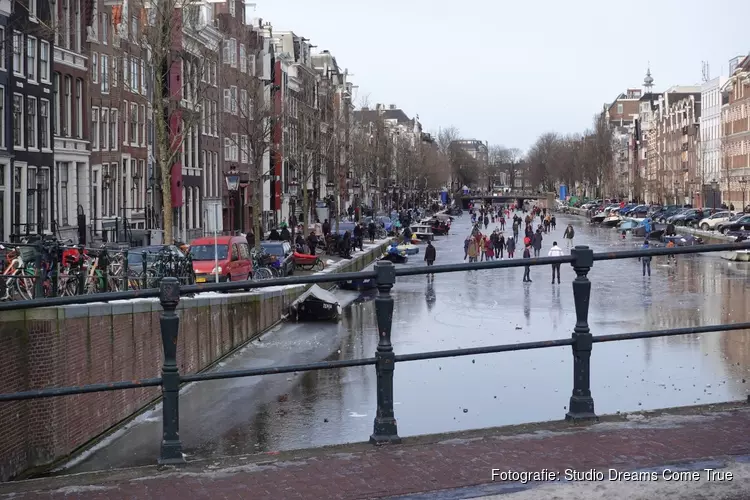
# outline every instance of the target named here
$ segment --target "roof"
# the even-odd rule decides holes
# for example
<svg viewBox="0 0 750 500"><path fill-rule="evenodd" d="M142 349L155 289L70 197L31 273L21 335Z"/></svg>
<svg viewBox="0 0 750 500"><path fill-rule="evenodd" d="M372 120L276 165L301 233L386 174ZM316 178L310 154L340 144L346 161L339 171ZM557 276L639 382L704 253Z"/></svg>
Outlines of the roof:
<svg viewBox="0 0 750 500"><path fill-rule="evenodd" d="M356 110L353 113L354 120L371 123L377 121L378 119L389 120L395 120L401 124L413 124L414 121L408 117L404 111L400 109L383 109L379 111L375 109L363 108L364 109Z"/></svg>

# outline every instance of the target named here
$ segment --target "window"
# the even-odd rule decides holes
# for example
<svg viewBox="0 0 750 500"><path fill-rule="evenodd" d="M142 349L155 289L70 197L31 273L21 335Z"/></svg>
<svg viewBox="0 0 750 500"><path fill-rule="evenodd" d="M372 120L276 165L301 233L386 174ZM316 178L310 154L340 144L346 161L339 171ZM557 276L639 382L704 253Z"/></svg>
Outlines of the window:
<svg viewBox="0 0 750 500"><path fill-rule="evenodd" d="M125 86L127 86L129 82L129 61L127 56L123 56L122 60L123 62L123 75L122 79L124 87Z"/></svg>
<svg viewBox="0 0 750 500"><path fill-rule="evenodd" d="M237 68L237 43L236 39L230 39L230 63L233 68Z"/></svg>
<svg viewBox="0 0 750 500"><path fill-rule="evenodd" d="M118 111L115 109L110 109L110 121L109 125L110 129L109 134L109 142L111 150L117 150L118 144Z"/></svg>
<svg viewBox="0 0 750 500"><path fill-rule="evenodd" d="M109 114L108 109L104 108L100 110L100 148L103 150L109 150Z"/></svg>
<svg viewBox="0 0 750 500"><path fill-rule="evenodd" d="M135 103L130 103L130 141L133 145L137 143L138 125L138 105Z"/></svg>
<svg viewBox="0 0 750 500"><path fill-rule="evenodd" d="M0 70L6 70L5 53L6 55L5 48L5 44L6 40L5 33L5 28L0 26Z"/></svg>
<svg viewBox="0 0 750 500"><path fill-rule="evenodd" d="M228 0L229 6L229 11L231 16L234 17L236 16L236 4L235 0Z"/></svg>
<svg viewBox="0 0 750 500"><path fill-rule="evenodd" d="M146 140L146 116L145 105L140 105L140 113L139 117L140 131L140 139L139 143L143 146L145 146Z"/></svg>
<svg viewBox="0 0 750 500"><path fill-rule="evenodd" d="M119 69L117 63L117 57L113 55L111 63L111 87L116 87L118 84L118 71Z"/></svg>
<svg viewBox="0 0 750 500"><path fill-rule="evenodd" d="M619 103L617 105L617 114L622 114L623 112L623 104Z"/></svg>
<svg viewBox="0 0 750 500"><path fill-rule="evenodd" d="M127 101L124 101L123 112L124 126L123 130L124 136L123 144L126 145L128 144L129 124L129 106Z"/></svg>
<svg viewBox="0 0 750 500"><path fill-rule="evenodd" d="M100 63L101 69L101 93L108 93L110 88L109 83L109 60L107 55L102 54Z"/></svg>
<svg viewBox="0 0 750 500"><path fill-rule="evenodd" d="M13 145L18 148L24 148L23 131L23 108L24 104L22 95L18 94L14 94L13 99Z"/></svg>
<svg viewBox="0 0 750 500"><path fill-rule="evenodd" d="M242 116L249 116L247 115L248 109L248 95L247 90L244 89L240 91L240 109Z"/></svg>
<svg viewBox="0 0 750 500"><path fill-rule="evenodd" d="M241 137L241 157L240 161L243 163L248 163L249 159L248 142L248 136L244 135L242 136Z"/></svg>
<svg viewBox="0 0 750 500"><path fill-rule="evenodd" d="M145 60L141 58L140 65L140 71L141 91L142 95L146 95L147 93L146 76L146 71Z"/></svg>
<svg viewBox="0 0 750 500"><path fill-rule="evenodd" d="M223 46L223 56L222 58L224 63L226 64L231 62L230 49L230 40L225 40Z"/></svg>
<svg viewBox="0 0 750 500"><path fill-rule="evenodd" d="M63 226L68 226L68 162L60 162L58 165L58 169L60 192L60 201L61 221Z"/></svg>
<svg viewBox="0 0 750 500"><path fill-rule="evenodd" d="M4 120L5 113L5 109L4 105L5 101L5 86L0 86L0 147L5 148L5 118ZM0 182L2 182L1 177Z"/></svg>
<svg viewBox="0 0 750 500"><path fill-rule="evenodd" d="M23 42L23 36L20 32L14 31L13 36L13 69L14 73L19 74L23 74L22 48Z"/></svg>
<svg viewBox="0 0 750 500"><path fill-rule="evenodd" d="M206 134L207 126L206 120L208 112L206 109L207 104L208 104L205 99L204 99L201 105L201 133L205 135Z"/></svg>
<svg viewBox="0 0 750 500"><path fill-rule="evenodd" d="M134 57L131 57L131 70L130 74L131 78L130 84L132 93L138 93L138 86L139 82L138 75L138 69L139 65L138 63L138 59Z"/></svg>
<svg viewBox="0 0 750 500"><path fill-rule="evenodd" d="M240 68L241 72L246 73L247 71L247 59L245 46L244 44L240 44L240 50L239 54L240 62Z"/></svg>
<svg viewBox="0 0 750 500"><path fill-rule="evenodd" d="M249 74L253 76L255 76L256 72L256 67L255 54L249 54L248 57L248 64Z"/></svg>
<svg viewBox="0 0 750 500"><path fill-rule="evenodd" d="M90 135L91 133L91 138L92 150L99 150L100 127L99 124L99 108L95 107L92 110L92 121Z"/></svg>
<svg viewBox="0 0 750 500"><path fill-rule="evenodd" d="M217 127L218 119L217 115L218 111L218 101L212 101L212 111L211 115L212 127L212 135L218 138L218 125Z"/></svg>
<svg viewBox="0 0 750 500"><path fill-rule="evenodd" d="M52 121L53 128L53 134L57 136L60 132L61 114L60 87L60 74L56 72L53 75L53 123Z"/></svg>
<svg viewBox="0 0 750 500"><path fill-rule="evenodd" d="M224 155L225 161L227 161L231 160L231 146L230 139L225 137L224 142Z"/></svg>
<svg viewBox="0 0 750 500"><path fill-rule="evenodd" d="M211 75L212 85L216 86L217 84L217 69L218 65L214 62L215 63L211 63Z"/></svg>
<svg viewBox="0 0 750 500"><path fill-rule="evenodd" d="M29 0L28 9L29 17L31 20L35 20L37 16L37 0Z"/></svg>
<svg viewBox="0 0 750 500"><path fill-rule="evenodd" d="M238 161L238 149L239 147L238 134L234 133L232 134L231 155L231 160L234 161Z"/></svg>
<svg viewBox="0 0 750 500"><path fill-rule="evenodd" d="M44 82L49 82L50 74L50 47L49 42L45 41L41 41L40 48L40 66L39 70L40 80Z"/></svg>
<svg viewBox="0 0 750 500"><path fill-rule="evenodd" d="M37 100L33 97L27 97L26 118L26 134L27 144L29 148L37 148Z"/></svg>
<svg viewBox="0 0 750 500"><path fill-rule="evenodd" d="M27 223L35 225L37 221L35 207L36 209L36 196L37 192L36 173L36 168L31 167L27 167L27 188L28 192L27 197Z"/></svg>
<svg viewBox="0 0 750 500"><path fill-rule="evenodd" d="M40 124L40 147L43 149L49 149L51 144L50 139L50 131L49 100L41 99L39 104Z"/></svg>
<svg viewBox="0 0 750 500"><path fill-rule="evenodd" d="M37 42L36 38L29 36L27 39L27 76L30 81L36 81L37 71L37 56L36 52L37 48Z"/></svg>
<svg viewBox="0 0 750 500"><path fill-rule="evenodd" d="M236 86L231 86L230 89L230 107L231 111L233 114L237 114L238 99L237 90L238 90Z"/></svg>
<svg viewBox="0 0 750 500"><path fill-rule="evenodd" d="M64 92L65 90L64 113L65 118L62 135L66 136L70 136L72 127L72 76L65 76L64 81L65 87Z"/></svg>
<svg viewBox="0 0 750 500"><path fill-rule="evenodd" d="M225 112L229 112L231 104L230 91L229 89L224 89L223 93L224 99L224 105L223 107Z"/></svg>
<svg viewBox="0 0 750 500"><path fill-rule="evenodd" d="M107 13L101 13L101 40L103 45L108 45L108 35L109 19Z"/></svg>
<svg viewBox="0 0 750 500"><path fill-rule="evenodd" d="M92 79L93 83L98 83L98 71L99 73L98 64L98 53L93 53L92 56L92 62L91 66L92 74Z"/></svg>
<svg viewBox="0 0 750 500"><path fill-rule="evenodd" d="M76 114L75 112L76 120L76 137L82 139L83 137L83 119L84 115L83 102L83 89L84 87L82 79L76 79L76 93L75 97L76 101Z"/></svg>

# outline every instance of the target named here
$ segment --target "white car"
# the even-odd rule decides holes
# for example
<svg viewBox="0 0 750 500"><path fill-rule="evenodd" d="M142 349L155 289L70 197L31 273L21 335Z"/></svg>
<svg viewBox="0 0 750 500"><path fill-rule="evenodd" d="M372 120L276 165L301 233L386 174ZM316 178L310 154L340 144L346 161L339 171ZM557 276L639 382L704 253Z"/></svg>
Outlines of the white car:
<svg viewBox="0 0 750 500"><path fill-rule="evenodd" d="M698 226L701 229L706 231L710 230L714 230L719 223L727 221L735 214L729 211L721 211L714 214L699 221Z"/></svg>

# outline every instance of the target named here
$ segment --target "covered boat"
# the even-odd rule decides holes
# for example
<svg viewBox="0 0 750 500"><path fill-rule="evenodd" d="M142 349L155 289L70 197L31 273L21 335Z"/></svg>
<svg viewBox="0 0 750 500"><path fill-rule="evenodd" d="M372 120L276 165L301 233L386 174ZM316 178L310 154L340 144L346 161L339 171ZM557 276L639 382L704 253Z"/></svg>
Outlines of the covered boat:
<svg viewBox="0 0 750 500"><path fill-rule="evenodd" d="M387 253L383 256L381 260L389 261L395 264L402 264L407 262L408 258L405 253L400 252L396 254Z"/></svg>
<svg viewBox="0 0 750 500"><path fill-rule="evenodd" d="M617 229L623 231L627 231L632 230L637 227L639 226L638 222L631 220L624 220L618 225Z"/></svg>
<svg viewBox="0 0 750 500"><path fill-rule="evenodd" d="M661 240L666 244L672 240L676 246L688 246L699 245L703 243L702 238L691 235L681 235L677 235L669 236L662 236Z"/></svg>
<svg viewBox="0 0 750 500"><path fill-rule="evenodd" d="M341 281L337 283L339 288L344 290L348 290L359 291L368 290L376 288L376 280L371 278L366 279L361 279Z"/></svg>
<svg viewBox="0 0 750 500"><path fill-rule="evenodd" d="M746 250L738 250L736 251L726 252L721 254L721 258L731 261L742 262L750 262L750 251Z"/></svg>
<svg viewBox="0 0 750 500"><path fill-rule="evenodd" d="M290 316L296 321L310 321L333 320L337 319L341 313L341 307L335 296L330 292L325 290L317 285L313 285L296 300L290 305Z"/></svg>
<svg viewBox="0 0 750 500"><path fill-rule="evenodd" d="M415 224L411 226L412 238L417 238L420 240L434 240L434 235L432 226L425 224Z"/></svg>

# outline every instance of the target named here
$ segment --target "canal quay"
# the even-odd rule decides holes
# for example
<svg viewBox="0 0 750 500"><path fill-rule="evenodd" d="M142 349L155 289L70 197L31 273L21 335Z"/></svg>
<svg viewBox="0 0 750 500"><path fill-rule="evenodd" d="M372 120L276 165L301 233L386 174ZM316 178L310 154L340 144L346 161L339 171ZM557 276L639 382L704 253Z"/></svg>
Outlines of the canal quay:
<svg viewBox="0 0 750 500"><path fill-rule="evenodd" d="M180 397L180 435L188 460L266 451L279 451L368 440L375 410L376 378L373 366L204 382L186 387ZM530 284L522 283L523 268L488 270L435 275L433 282L423 276L399 278L392 292L395 299L392 339L397 354L570 337L575 321L571 266L562 266L562 285L550 285L551 271L548 267L532 267ZM572 361L569 347L397 364L395 372L395 411L401 437L558 419L564 417L572 388ZM745 331L595 344L592 354L591 385L596 411L599 415L747 399L750 374L750 342ZM715 254L679 255L675 264L668 264L665 257L654 257L651 277L643 277L637 259L596 262L589 275L592 285L589 323L593 335L747 321L749 264L725 261ZM281 324L220 365L217 370L268 367L283 364L371 357L378 341L372 296L340 291L336 293L346 307L340 324ZM161 415L159 407L148 411L62 469L67 473L152 464L159 454ZM569 221L576 229L576 245L588 245L596 252L635 249L643 243L641 239L620 239L615 230L591 226L581 217L558 215L557 229L544 237L542 256L546 255L554 239L563 244L562 234ZM450 236L436 238L437 264L457 263L463 261L463 240L470 230L470 218L466 215L455 220ZM421 254L411 257L406 266L423 266Z"/></svg>

